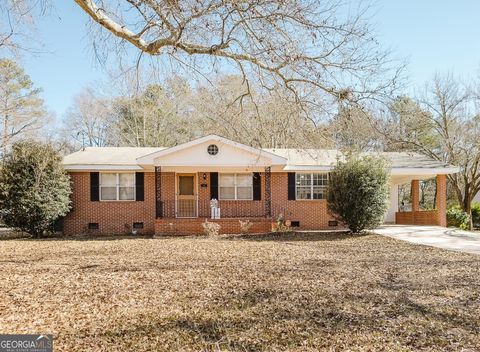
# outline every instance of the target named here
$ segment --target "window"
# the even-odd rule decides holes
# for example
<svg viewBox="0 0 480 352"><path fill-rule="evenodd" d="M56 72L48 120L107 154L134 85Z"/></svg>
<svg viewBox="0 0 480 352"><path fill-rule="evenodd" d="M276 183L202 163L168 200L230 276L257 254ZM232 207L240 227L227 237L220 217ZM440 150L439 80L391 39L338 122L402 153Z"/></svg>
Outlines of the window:
<svg viewBox="0 0 480 352"><path fill-rule="evenodd" d="M252 174L219 174L219 200L253 200L253 195Z"/></svg>
<svg viewBox="0 0 480 352"><path fill-rule="evenodd" d="M104 201L113 200L135 200L135 173L100 173L100 199Z"/></svg>
<svg viewBox="0 0 480 352"><path fill-rule="evenodd" d="M328 174L312 173L307 174L297 173L296 176L296 199L326 199L326 188L328 184Z"/></svg>
<svg viewBox="0 0 480 352"><path fill-rule="evenodd" d="M212 144L208 146L207 149L208 154L213 156L218 154L219 149L217 145L213 144Z"/></svg>

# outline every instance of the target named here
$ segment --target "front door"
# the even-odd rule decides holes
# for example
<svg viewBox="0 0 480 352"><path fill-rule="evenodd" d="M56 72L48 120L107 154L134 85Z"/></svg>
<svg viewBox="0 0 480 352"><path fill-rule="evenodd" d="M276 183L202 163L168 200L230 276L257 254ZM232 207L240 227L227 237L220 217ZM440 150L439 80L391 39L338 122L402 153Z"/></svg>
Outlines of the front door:
<svg viewBox="0 0 480 352"><path fill-rule="evenodd" d="M187 218L196 217L198 212L196 211L197 205L196 199L195 174L177 174L177 202L176 207L177 217Z"/></svg>

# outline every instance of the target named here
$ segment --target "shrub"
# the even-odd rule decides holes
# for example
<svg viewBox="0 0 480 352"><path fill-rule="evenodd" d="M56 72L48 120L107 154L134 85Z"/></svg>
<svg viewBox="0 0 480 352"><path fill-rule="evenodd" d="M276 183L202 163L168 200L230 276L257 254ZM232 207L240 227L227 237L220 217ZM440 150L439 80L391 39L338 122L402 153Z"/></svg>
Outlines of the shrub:
<svg viewBox="0 0 480 352"><path fill-rule="evenodd" d="M285 219L283 214L279 214L276 220L276 224L273 230L273 232L286 233L291 232L291 227L286 225L285 223Z"/></svg>
<svg viewBox="0 0 480 352"><path fill-rule="evenodd" d="M204 232L207 236L214 237L218 236L221 228L220 224L212 222L209 222L208 219L205 219L205 221L202 225Z"/></svg>
<svg viewBox="0 0 480 352"><path fill-rule="evenodd" d="M388 208L388 175L386 169L386 164L384 160L379 158L369 156L361 158L349 155L345 162L339 161L329 176L329 185L327 191L327 197L328 207L333 216L343 223L347 225L350 230L355 233L378 226L383 221L383 217Z"/></svg>
<svg viewBox="0 0 480 352"><path fill-rule="evenodd" d="M240 226L240 230L242 234L248 234L250 229L253 225L253 223L249 220L244 220L246 221L239 220Z"/></svg>
<svg viewBox="0 0 480 352"><path fill-rule="evenodd" d="M480 227L480 203L473 203L471 209L472 215L472 219L474 227Z"/></svg>
<svg viewBox="0 0 480 352"><path fill-rule="evenodd" d="M467 213L462 210L460 206L456 205L450 207L447 211L447 225L457 227L465 230L469 228L470 221L470 217ZM472 212L473 214L473 209Z"/></svg>
<svg viewBox="0 0 480 352"><path fill-rule="evenodd" d="M36 237L53 231L54 222L59 218L66 215L70 208L70 201L69 196L71 192L70 181L61 163L62 158L51 145L30 141L25 141L14 144L11 151L5 155L0 172L0 200L1 206L4 211L3 220L7 226L24 231Z"/></svg>

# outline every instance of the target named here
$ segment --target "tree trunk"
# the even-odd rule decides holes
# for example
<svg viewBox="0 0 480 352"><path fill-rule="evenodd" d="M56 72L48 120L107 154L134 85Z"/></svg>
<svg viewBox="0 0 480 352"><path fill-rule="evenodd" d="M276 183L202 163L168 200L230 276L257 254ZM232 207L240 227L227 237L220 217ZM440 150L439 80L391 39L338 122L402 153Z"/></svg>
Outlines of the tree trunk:
<svg viewBox="0 0 480 352"><path fill-rule="evenodd" d="M472 197L470 193L465 190L466 191L462 202L461 201L462 210L469 215L469 221L468 228L470 231L473 230L473 223L471 207Z"/></svg>

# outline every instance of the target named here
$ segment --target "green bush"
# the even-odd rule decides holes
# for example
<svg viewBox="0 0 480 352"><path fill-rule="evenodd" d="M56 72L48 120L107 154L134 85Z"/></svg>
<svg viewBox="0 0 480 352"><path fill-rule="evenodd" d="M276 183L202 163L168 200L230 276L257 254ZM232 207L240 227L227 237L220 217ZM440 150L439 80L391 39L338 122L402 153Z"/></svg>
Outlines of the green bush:
<svg viewBox="0 0 480 352"><path fill-rule="evenodd" d="M480 203L473 203L471 209L472 215L472 219L474 227L480 227Z"/></svg>
<svg viewBox="0 0 480 352"><path fill-rule="evenodd" d="M70 179L63 168L61 156L55 151L51 145L28 141L15 143L11 151L5 155L0 172L0 202L3 213L3 220L7 226L24 231L36 237L52 231L54 223L57 219L67 214L70 208L70 201L69 197L71 192Z"/></svg>
<svg viewBox="0 0 480 352"><path fill-rule="evenodd" d="M469 223L470 219L469 214L468 214L462 210L460 206L456 205L450 207L447 211L447 225L457 227L465 230L469 228Z"/></svg>
<svg viewBox="0 0 480 352"><path fill-rule="evenodd" d="M346 162L339 161L330 175L327 193L328 208L336 218L348 226L351 231L355 233L359 232L365 229L373 228L382 223L384 215L388 208L388 203L387 201L389 193L388 184L388 175L386 169L386 164L383 159L372 157L365 157L361 158L349 156Z"/></svg>

